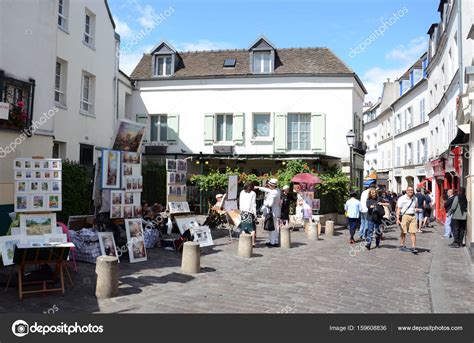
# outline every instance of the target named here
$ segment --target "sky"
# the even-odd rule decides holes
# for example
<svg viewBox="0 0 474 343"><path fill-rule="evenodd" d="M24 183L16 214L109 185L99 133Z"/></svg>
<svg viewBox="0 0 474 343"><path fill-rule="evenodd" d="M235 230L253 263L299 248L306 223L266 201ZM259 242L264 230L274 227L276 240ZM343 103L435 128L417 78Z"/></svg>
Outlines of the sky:
<svg viewBox="0 0 474 343"><path fill-rule="evenodd" d="M108 0L116 25L116 30L121 36L120 68L129 75L144 53L149 53L152 48L163 40L169 41L178 51L189 51L227 49L246 49L260 36L266 36L277 48L302 47L328 47L360 77L368 92L365 101L375 101L381 96L382 84L388 78L393 80L399 77L426 51L428 38L427 32L431 24L439 21L438 0L280 0L243 0L239 1L213 0Z"/></svg>

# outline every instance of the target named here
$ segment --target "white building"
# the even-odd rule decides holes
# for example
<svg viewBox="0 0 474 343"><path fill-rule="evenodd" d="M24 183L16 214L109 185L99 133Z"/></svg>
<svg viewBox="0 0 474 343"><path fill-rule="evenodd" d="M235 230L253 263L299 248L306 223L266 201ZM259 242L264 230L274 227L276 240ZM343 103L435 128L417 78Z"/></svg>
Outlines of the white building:
<svg viewBox="0 0 474 343"><path fill-rule="evenodd" d="M381 112L381 97L377 102L363 113L364 123L364 128L363 137L366 144L367 148L365 156L364 171L364 177L370 174L373 172L378 170L378 151L377 149L379 137L378 121L378 117Z"/></svg>
<svg viewBox="0 0 474 343"><path fill-rule="evenodd" d="M8 119L0 120L0 152L10 147L11 152L0 153L0 223L12 209L13 195L13 160L18 157L44 156L65 158L85 164L93 164L97 155L97 149L109 146L119 116L124 116L127 100L119 101L119 95L131 94L130 86L123 86L130 82L119 74L117 53L120 37L114 32L115 26L107 2L95 0L32 0L28 1L2 0L0 4L0 102L8 102ZM35 134L28 138L20 130L36 123ZM17 116L23 110L23 117ZM21 110L17 104L24 105Z"/></svg>
<svg viewBox="0 0 474 343"><path fill-rule="evenodd" d="M425 79L426 73L427 57L425 53L409 70L397 80L399 84L399 97L391 104L393 116L392 118L393 128L393 149L394 163L393 172L391 176L391 183L395 191L400 192L409 186L415 187L426 179L426 174L425 165L428 161L428 118L426 109L428 81Z"/></svg>
<svg viewBox="0 0 474 343"><path fill-rule="evenodd" d="M357 75L327 48L278 49L264 37L256 40L249 49L194 52L177 52L168 42L161 42L149 54L145 54L130 77L136 84L132 97L132 111L138 118L150 124L145 151L148 160L172 156L188 156L210 160L210 168L220 168L240 166L243 170L261 174L277 170L286 159L301 158L308 161L316 170L322 162L336 163L349 161L349 150L345 136L351 128L356 133L357 139L354 161L356 182L361 182L363 166L362 147L362 107L365 90Z"/></svg>

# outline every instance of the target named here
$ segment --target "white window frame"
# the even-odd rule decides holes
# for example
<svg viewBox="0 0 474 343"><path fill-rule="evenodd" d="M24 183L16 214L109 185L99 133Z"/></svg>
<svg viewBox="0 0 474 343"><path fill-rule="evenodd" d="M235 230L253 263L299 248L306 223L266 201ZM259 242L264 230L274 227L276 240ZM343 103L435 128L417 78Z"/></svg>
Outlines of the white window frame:
<svg viewBox="0 0 474 343"><path fill-rule="evenodd" d="M252 124L251 122L252 128L252 141L273 141L272 132L272 116L271 112L256 112L252 113ZM254 124L255 124L254 120L256 116L265 116L263 115L268 116L269 119L268 124L268 135L266 136L255 136L255 128Z"/></svg>
<svg viewBox="0 0 474 343"><path fill-rule="evenodd" d="M167 55L154 55L153 74L155 76L160 77L164 77L171 76L173 73L173 58L171 54ZM163 72L162 74L158 74L159 67L160 63L160 59L163 59ZM167 61L168 57L170 60L170 73L168 74L166 73L167 65L168 67Z"/></svg>
<svg viewBox="0 0 474 343"><path fill-rule="evenodd" d="M81 95L80 110L81 114L90 116L94 116L95 106L94 107L95 91L95 76L87 72L83 71L81 78ZM85 91L85 83L87 77L88 83L87 91L88 95L85 99L84 89ZM87 109L83 108L87 105Z"/></svg>
<svg viewBox="0 0 474 343"><path fill-rule="evenodd" d="M163 137L161 137L161 129L162 119L166 117L166 130L168 130L168 115L166 114L151 114L149 117L150 122L149 141L152 143L166 143L168 140L168 132L165 140ZM151 132L153 128L152 124L152 120L153 116L158 118L156 130L156 136L157 140L152 140L152 132Z"/></svg>
<svg viewBox="0 0 474 343"><path fill-rule="evenodd" d="M229 143L233 142L234 121L233 114L231 113L219 113L215 115L214 126L215 137L215 141L217 144L222 143ZM224 122L223 140L218 140L218 124L217 126L218 121L218 117L220 117L221 116L225 117L224 118L223 124ZM227 137L227 131L226 129L227 125L227 121L229 117L232 118L232 125L231 127L232 131L230 135L232 137Z"/></svg>
<svg viewBox="0 0 474 343"><path fill-rule="evenodd" d="M287 129L287 133L286 131L287 136L288 136L290 128L289 121L289 120L290 115L297 115L301 116L302 115L309 116L310 120L309 119L310 131L308 146L310 148L304 150L300 149L290 149L289 144L290 146L290 139L287 137L287 148L288 152L292 153L305 152L311 151L311 122L312 118L311 117L311 113L301 112L293 112L287 114L287 122L288 120ZM301 132L300 127L298 130L299 134L299 138L301 138L300 136ZM299 146L301 146L301 141L299 141ZM298 122L301 123L301 121Z"/></svg>
<svg viewBox="0 0 474 343"><path fill-rule="evenodd" d="M57 58L55 68L55 91L54 100L56 104L62 106L62 107L66 106L67 101L66 97L67 79L67 62L64 61ZM57 67L59 63L60 68L59 75L57 72ZM57 80L59 77L59 85L58 87ZM58 99L55 98L59 95Z"/></svg>
<svg viewBox="0 0 474 343"><path fill-rule="evenodd" d="M267 51L266 50L262 51L254 51L253 54L253 62L252 60L253 66L253 73L258 74L268 74L272 73L273 66L272 55L271 51ZM267 72L263 71L265 70L265 60L264 56L266 55L270 56L269 57L269 71ZM260 65L259 67L258 65L258 70L256 69L257 65L256 62L257 58L256 57L258 56L262 56L258 61Z"/></svg>
<svg viewBox="0 0 474 343"><path fill-rule="evenodd" d="M89 47L94 49L95 47L95 33L96 17L94 13L87 9L85 10L84 21L83 43ZM89 23L87 23L87 17L89 17Z"/></svg>
<svg viewBox="0 0 474 343"><path fill-rule="evenodd" d="M69 0L58 0L58 23L58 27L64 31L68 32L68 28L69 22L68 18L69 10Z"/></svg>

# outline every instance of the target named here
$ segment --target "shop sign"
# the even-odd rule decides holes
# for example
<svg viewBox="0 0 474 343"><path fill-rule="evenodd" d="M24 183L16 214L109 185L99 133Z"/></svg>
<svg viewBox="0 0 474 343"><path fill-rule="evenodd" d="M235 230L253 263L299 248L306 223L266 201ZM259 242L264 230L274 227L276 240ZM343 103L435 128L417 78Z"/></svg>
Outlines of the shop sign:
<svg viewBox="0 0 474 343"><path fill-rule="evenodd" d="M9 103L1 102L0 103L0 119L7 120L9 119L9 110L10 106Z"/></svg>

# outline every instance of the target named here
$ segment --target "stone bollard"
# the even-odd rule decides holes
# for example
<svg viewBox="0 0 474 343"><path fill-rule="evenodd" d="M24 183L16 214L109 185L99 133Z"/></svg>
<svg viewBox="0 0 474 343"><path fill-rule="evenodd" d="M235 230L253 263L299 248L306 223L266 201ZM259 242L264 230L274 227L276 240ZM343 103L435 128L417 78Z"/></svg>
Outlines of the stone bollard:
<svg viewBox="0 0 474 343"><path fill-rule="evenodd" d="M326 221L325 226L325 235L328 236L334 236L334 221Z"/></svg>
<svg viewBox="0 0 474 343"><path fill-rule="evenodd" d="M181 269L183 273L188 274L195 274L200 272L200 247L199 243L193 242L185 242L183 246L182 260L182 264Z"/></svg>
<svg viewBox="0 0 474 343"><path fill-rule="evenodd" d="M251 258L253 254L252 237L252 235L244 233L242 233L239 238L238 251L238 256L246 258Z"/></svg>
<svg viewBox="0 0 474 343"><path fill-rule="evenodd" d="M119 272L118 263L118 258L111 256L99 256L96 261L96 273L97 277L96 286L96 290L95 294L97 298L101 298L102 299L114 297L118 295L118 284L119 286L118 277Z"/></svg>
<svg viewBox="0 0 474 343"><path fill-rule="evenodd" d="M317 227L317 224L312 222L309 227L308 234L308 239L313 240L318 240L319 238Z"/></svg>
<svg viewBox="0 0 474 343"><path fill-rule="evenodd" d="M280 247L285 248L291 248L291 231L289 226L284 226L280 228L281 239L280 242Z"/></svg>

